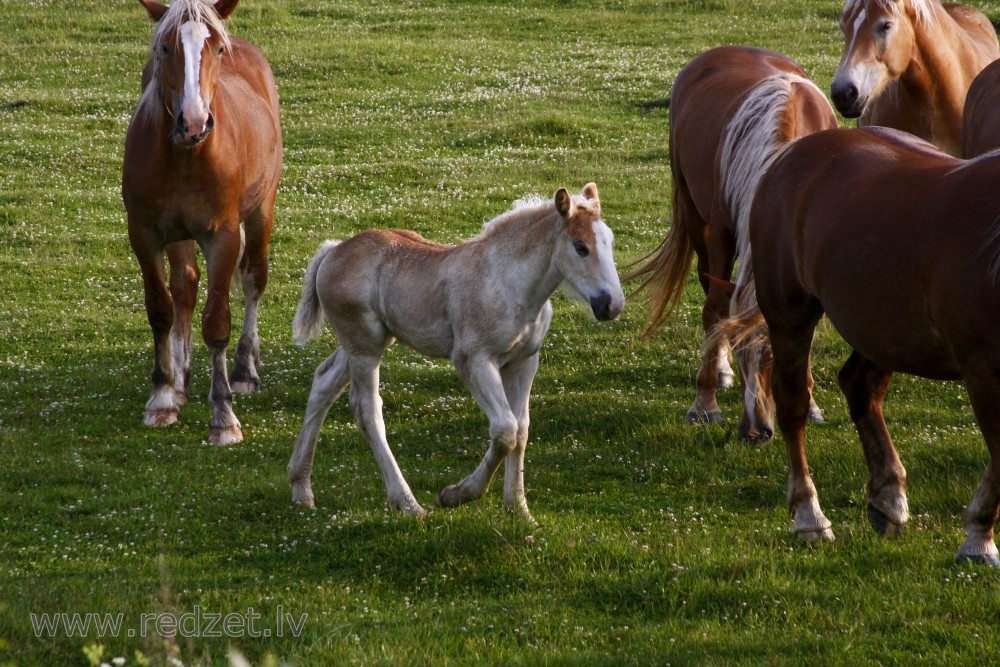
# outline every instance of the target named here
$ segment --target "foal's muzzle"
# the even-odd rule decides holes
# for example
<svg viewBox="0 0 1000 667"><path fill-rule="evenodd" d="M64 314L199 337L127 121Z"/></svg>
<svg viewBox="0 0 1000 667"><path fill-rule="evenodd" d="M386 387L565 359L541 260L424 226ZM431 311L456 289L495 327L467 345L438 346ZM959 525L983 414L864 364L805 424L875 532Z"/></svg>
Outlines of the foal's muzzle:
<svg viewBox="0 0 1000 667"><path fill-rule="evenodd" d="M590 299L590 303L595 318L600 321L605 321L613 319L619 315L622 309L623 304L621 301L615 302L610 293L603 290L600 294Z"/></svg>
<svg viewBox="0 0 1000 667"><path fill-rule="evenodd" d="M176 115L176 121L173 132L173 139L179 145L189 147L204 141L214 128L215 124L214 114L209 113L207 121L203 128L190 128L182 111Z"/></svg>

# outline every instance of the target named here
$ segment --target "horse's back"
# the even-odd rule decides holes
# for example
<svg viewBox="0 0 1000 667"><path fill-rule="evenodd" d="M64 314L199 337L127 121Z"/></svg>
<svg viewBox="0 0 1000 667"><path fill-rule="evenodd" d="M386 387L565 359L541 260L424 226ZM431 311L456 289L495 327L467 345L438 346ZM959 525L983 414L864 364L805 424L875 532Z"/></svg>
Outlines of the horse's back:
<svg viewBox="0 0 1000 667"><path fill-rule="evenodd" d="M964 108L962 137L963 141L963 156L969 158L977 156L994 149L1000 147L1000 59L986 67L975 79L969 90Z"/></svg>

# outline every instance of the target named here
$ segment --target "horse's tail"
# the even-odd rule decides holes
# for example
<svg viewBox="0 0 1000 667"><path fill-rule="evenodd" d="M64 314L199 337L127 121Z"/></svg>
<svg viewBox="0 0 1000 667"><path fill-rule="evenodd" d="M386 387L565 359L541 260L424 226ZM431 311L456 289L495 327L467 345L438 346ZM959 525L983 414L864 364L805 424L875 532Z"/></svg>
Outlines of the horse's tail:
<svg viewBox="0 0 1000 667"><path fill-rule="evenodd" d="M787 71L763 80L751 91L727 126L724 134L720 165L722 196L736 230L737 242L737 255L741 260L736 282L737 288L733 295L733 308L741 285L752 282L751 253L748 222L751 206L761 181L776 160L798 136L792 134L787 116L790 101L796 85L803 85L814 90L819 99L826 100L825 96L811 80ZM750 289L749 295L755 295L755 290Z"/></svg>
<svg viewBox="0 0 1000 667"><path fill-rule="evenodd" d="M703 354L715 353L721 345L728 343L732 348L740 360L741 371L748 382L755 387L761 386L761 365L768 343L768 327L757 302L755 281L752 271L747 273L748 281L738 286L733 293L729 317L718 322L709 332L702 349Z"/></svg>
<svg viewBox="0 0 1000 667"><path fill-rule="evenodd" d="M303 346L312 338L319 334L322 328L323 314L317 289L317 276L319 267L328 254L339 242L335 241L327 241L322 244L310 263L306 272L302 294L292 326L293 332L293 338L296 343Z"/></svg>
<svg viewBox="0 0 1000 667"><path fill-rule="evenodd" d="M648 274L648 278L629 296L629 300L644 291L649 291L649 311L643 332L643 338L648 339L664 326L681 300L686 279L692 263L694 250L686 231L675 221L662 242L648 254L632 262L629 266L640 265L621 277L623 282ZM677 210L678 185L675 184L673 195L674 203L673 210Z"/></svg>

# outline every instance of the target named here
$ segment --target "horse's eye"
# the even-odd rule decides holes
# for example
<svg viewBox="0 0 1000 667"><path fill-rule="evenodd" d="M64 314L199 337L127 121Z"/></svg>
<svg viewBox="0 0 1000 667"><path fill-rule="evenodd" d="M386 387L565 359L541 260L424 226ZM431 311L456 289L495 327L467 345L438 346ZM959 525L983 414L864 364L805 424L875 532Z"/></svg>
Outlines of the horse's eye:
<svg viewBox="0 0 1000 667"><path fill-rule="evenodd" d="M573 242L573 244L575 250L580 257L587 257L590 252L587 246L581 241L577 240Z"/></svg>
<svg viewBox="0 0 1000 667"><path fill-rule="evenodd" d="M165 45L163 46L162 47L162 51L164 55L169 55L170 53L170 48Z"/></svg>
<svg viewBox="0 0 1000 667"><path fill-rule="evenodd" d="M218 56L222 56L224 52L224 46L220 46L218 49L217 54Z"/></svg>
<svg viewBox="0 0 1000 667"><path fill-rule="evenodd" d="M886 21L878 26L877 31L880 35L884 36L889 32L893 25L891 21Z"/></svg>

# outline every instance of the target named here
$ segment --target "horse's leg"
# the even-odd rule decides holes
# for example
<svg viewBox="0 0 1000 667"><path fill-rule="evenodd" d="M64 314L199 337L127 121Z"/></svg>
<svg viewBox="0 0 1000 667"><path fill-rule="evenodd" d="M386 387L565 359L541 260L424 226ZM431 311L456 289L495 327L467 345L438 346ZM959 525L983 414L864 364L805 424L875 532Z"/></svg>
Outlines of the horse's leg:
<svg viewBox="0 0 1000 667"><path fill-rule="evenodd" d="M294 503L300 503L311 507L315 506L314 497L311 486L311 474L315 449L320 430L328 412L350 380L350 371L347 351L340 347L316 369L302 428L296 440L295 447L287 469L289 482L292 489L292 499Z"/></svg>
<svg viewBox="0 0 1000 667"><path fill-rule="evenodd" d="M144 422L148 426L164 427L177 421L179 409L174 389L175 375L170 343L170 334L174 318L173 301L167 286L162 241L154 231L145 225L130 220L129 229L130 243L140 265L143 281L147 317L153 334L154 352L152 376L153 390L145 407Z"/></svg>
<svg viewBox="0 0 1000 667"><path fill-rule="evenodd" d="M527 359L517 364L502 368L501 375L506 397L517 423L517 432L515 448L507 456L505 464L504 505L510 510L518 513L531 524L536 524L528 508L525 495L523 474L525 453L529 430L529 405L531 386L538 367L538 352Z"/></svg>
<svg viewBox="0 0 1000 667"><path fill-rule="evenodd" d="M233 391L239 393L252 393L260 389L260 380L256 369L259 363L258 306L268 281L268 266L267 249L273 223L274 205L273 196L248 216L244 223L245 243L240 269L245 303L244 319L234 358L234 366L231 377Z"/></svg>
<svg viewBox="0 0 1000 667"><path fill-rule="evenodd" d="M240 246L240 233L238 224L230 224L219 229L211 239L202 243L202 249L207 259L208 281L208 294L202 317L202 334L211 356L211 385L209 397L212 411L210 423L210 442L214 445L223 445L241 442L243 437L240 423L232 409L232 393L228 378L226 354L231 331L231 314L229 302L229 293L232 275L237 262Z"/></svg>
<svg viewBox="0 0 1000 667"><path fill-rule="evenodd" d="M956 562L972 562L1000 566L1000 555L994 540L993 530L1000 508L1000 414L996 409L1000 396L1000 381L993 377L966 379L973 408L990 453L990 461L965 515L967 538L956 554Z"/></svg>
<svg viewBox="0 0 1000 667"><path fill-rule="evenodd" d="M170 338L175 376L174 382L175 398L178 404L182 405L187 402L190 378L192 320L193 313L197 300L199 273L194 240L171 243L165 247L170 267L170 289L174 305L174 320Z"/></svg>
<svg viewBox="0 0 1000 667"><path fill-rule="evenodd" d="M840 386L847 399L851 415L862 443L870 475L868 483L868 518L873 527L884 536L891 536L901 531L908 519L908 505L905 492L906 482L906 473L894 447L885 424L882 407L892 373L867 360L855 351L849 358L841 370L838 377Z"/></svg>
<svg viewBox="0 0 1000 667"><path fill-rule="evenodd" d="M378 391L381 348L376 354L355 354L353 350L349 359L349 369L351 381L349 401L357 422L373 453L382 474L390 507L414 515L420 515L425 512L413 495L399 468L387 442L382 412L383 403Z"/></svg>
<svg viewBox="0 0 1000 667"><path fill-rule="evenodd" d="M717 285L707 279L706 274L727 281L731 278L735 251L734 241L722 222L718 213L714 213L707 229L707 247L698 253L697 268L699 279L706 294L706 299L702 313L703 330L707 333L729 312L729 296ZM728 363L728 346L720 345L717 349L705 351L696 379L696 395L695 400L688 412L688 423L717 423L721 421L721 412L716 399L717 388L727 382L724 378L728 369L728 385L732 384L733 373ZM720 367L723 373L720 377Z"/></svg>
<svg viewBox="0 0 1000 667"><path fill-rule="evenodd" d="M508 403L500 372L493 360L484 355L471 356L455 355L452 360L478 404L489 419L490 446L477 468L468 476L456 484L447 486L437 495L440 506L451 507L482 498L485 494L501 462L517 448L518 423Z"/></svg>
<svg viewBox="0 0 1000 667"><path fill-rule="evenodd" d="M834 540L830 522L821 511L816 490L809 473L804 443L809 401L808 383L810 350L813 334L821 312L815 312L781 324L780 328L769 321L773 360L773 389L778 425L785 441L789 464L787 495L789 511L793 518L792 532L807 541Z"/></svg>
<svg viewBox="0 0 1000 667"><path fill-rule="evenodd" d="M813 391L815 384L813 376L810 368L809 380L808 384L810 399L808 414L808 420L811 422L821 424L825 424L826 422L821 409L816 402L813 395Z"/></svg>

